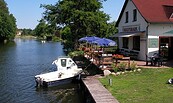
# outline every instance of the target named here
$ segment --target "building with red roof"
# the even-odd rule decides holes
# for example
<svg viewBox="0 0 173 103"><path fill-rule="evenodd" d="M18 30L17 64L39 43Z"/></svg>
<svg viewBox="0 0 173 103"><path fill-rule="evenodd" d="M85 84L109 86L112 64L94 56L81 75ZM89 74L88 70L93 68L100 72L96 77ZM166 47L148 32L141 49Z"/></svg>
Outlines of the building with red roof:
<svg viewBox="0 0 173 103"><path fill-rule="evenodd" d="M116 25L118 28L119 33L115 34L114 37L118 37L119 39L119 49L126 55L136 55L137 59L142 60L146 60L146 55L151 56L155 53L162 53L165 58L169 59L173 58L173 55L170 54L173 52L173 0L126 0L124 4L118 19Z"/></svg>

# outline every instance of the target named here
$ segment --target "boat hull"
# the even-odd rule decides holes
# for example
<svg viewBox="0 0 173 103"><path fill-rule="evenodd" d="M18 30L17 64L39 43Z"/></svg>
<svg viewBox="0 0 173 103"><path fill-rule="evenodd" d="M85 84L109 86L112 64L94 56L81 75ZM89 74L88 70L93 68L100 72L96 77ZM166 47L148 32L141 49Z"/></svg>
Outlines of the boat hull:
<svg viewBox="0 0 173 103"><path fill-rule="evenodd" d="M43 80L41 84L37 79L36 77L35 79L36 83L36 87L46 87L44 88L50 87L62 85L70 83L74 81L79 81L80 79L80 75L80 74L73 77L63 79L52 81L45 81Z"/></svg>

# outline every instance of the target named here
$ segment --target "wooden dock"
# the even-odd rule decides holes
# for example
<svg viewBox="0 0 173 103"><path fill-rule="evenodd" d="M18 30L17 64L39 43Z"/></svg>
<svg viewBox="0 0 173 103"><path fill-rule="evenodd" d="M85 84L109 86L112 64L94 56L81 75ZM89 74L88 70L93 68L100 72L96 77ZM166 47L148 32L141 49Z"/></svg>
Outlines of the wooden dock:
<svg viewBox="0 0 173 103"><path fill-rule="evenodd" d="M96 77L90 76L88 77L82 79L82 80L84 84L90 93L90 94L95 102L96 103L119 103L112 95L99 81L99 80L96 79Z"/></svg>

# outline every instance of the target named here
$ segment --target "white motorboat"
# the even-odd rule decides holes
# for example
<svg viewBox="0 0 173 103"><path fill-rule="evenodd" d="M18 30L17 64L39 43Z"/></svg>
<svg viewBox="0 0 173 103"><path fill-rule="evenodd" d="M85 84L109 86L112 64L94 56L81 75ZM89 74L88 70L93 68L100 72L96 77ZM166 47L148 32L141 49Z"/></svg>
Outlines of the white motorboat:
<svg viewBox="0 0 173 103"><path fill-rule="evenodd" d="M54 63L51 64L55 64L57 68L57 70L52 72L41 74L35 76L36 85L37 87L41 86L42 87L46 87L55 86L68 83L72 82L73 79L80 79L80 74L82 73L82 69L78 67L74 61L69 57L60 57L56 60L52 62Z"/></svg>

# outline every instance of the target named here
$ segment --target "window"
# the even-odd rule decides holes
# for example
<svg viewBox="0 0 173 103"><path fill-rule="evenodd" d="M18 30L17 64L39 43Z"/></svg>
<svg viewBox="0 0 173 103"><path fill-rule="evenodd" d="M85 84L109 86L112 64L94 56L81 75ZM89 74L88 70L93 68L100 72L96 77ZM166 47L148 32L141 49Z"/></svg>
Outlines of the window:
<svg viewBox="0 0 173 103"><path fill-rule="evenodd" d="M127 11L125 14L126 16L125 23L128 23L129 15Z"/></svg>
<svg viewBox="0 0 173 103"><path fill-rule="evenodd" d="M173 12L170 17L170 19L173 19Z"/></svg>
<svg viewBox="0 0 173 103"><path fill-rule="evenodd" d="M133 11L133 21L137 21L137 10L135 8Z"/></svg>
<svg viewBox="0 0 173 103"><path fill-rule="evenodd" d="M127 48L128 50L128 41L129 41L127 37L123 37L123 48Z"/></svg>
<svg viewBox="0 0 173 103"><path fill-rule="evenodd" d="M133 50L137 50L140 51L140 36L134 36L133 39Z"/></svg>
<svg viewBox="0 0 173 103"><path fill-rule="evenodd" d="M66 59L61 59L61 65L62 67L66 67Z"/></svg>

